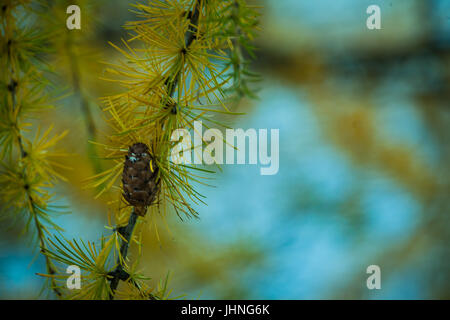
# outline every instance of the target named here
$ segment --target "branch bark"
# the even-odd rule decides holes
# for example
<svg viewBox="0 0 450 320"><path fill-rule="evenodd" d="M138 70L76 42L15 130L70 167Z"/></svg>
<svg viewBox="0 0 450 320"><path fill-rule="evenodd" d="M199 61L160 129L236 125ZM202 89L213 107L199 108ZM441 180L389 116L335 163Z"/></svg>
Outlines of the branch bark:
<svg viewBox="0 0 450 320"><path fill-rule="evenodd" d="M198 26L198 21L200 13L199 10L199 4L196 0L193 10L189 12L187 16L190 20L190 24L187 31L185 35L185 48L183 48L183 52L185 52L196 38L196 34ZM173 97L173 95L178 84L180 76L180 72L177 72L174 76L167 79L166 84L169 90L169 96Z"/></svg>
<svg viewBox="0 0 450 320"><path fill-rule="evenodd" d="M121 280L125 281L129 279L129 274L124 270L122 262L126 259L128 251L129 245L133 231L137 221L138 216L135 212L134 207L130 217L128 223L125 227L119 229L118 232L123 236L125 240L122 240L120 251L120 255L117 259L117 265L116 269L109 274L113 277L110 281L110 290L111 288L110 297L111 301L114 297L114 295L120 281Z"/></svg>

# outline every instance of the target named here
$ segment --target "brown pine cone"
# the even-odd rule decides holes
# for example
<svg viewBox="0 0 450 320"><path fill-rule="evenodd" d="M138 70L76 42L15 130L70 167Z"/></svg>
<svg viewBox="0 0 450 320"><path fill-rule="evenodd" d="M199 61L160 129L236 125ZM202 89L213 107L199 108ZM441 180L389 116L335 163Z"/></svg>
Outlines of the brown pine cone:
<svg viewBox="0 0 450 320"><path fill-rule="evenodd" d="M155 199L159 189L158 168L153 158L150 154L148 146L143 143L136 143L129 147L128 153L125 157L124 168L122 177L123 191L123 195L126 201L135 208L136 215L145 216L147 206L151 205Z"/></svg>

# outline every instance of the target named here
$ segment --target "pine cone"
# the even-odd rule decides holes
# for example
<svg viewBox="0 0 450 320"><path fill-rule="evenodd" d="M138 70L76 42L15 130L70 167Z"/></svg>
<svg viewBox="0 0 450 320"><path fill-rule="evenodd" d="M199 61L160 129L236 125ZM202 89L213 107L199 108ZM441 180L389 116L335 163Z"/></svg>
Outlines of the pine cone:
<svg viewBox="0 0 450 320"><path fill-rule="evenodd" d="M136 215L145 216L147 206L151 205L155 199L159 189L158 168L154 159L150 154L148 146L143 143L136 143L129 147L128 153L125 157L124 168L122 177L123 191L123 195L126 201L135 208Z"/></svg>

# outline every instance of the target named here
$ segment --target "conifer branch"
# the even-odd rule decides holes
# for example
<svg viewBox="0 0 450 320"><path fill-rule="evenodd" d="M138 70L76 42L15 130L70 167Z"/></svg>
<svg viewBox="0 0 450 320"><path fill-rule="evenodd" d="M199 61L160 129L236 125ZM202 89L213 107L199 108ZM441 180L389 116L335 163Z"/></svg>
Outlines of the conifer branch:
<svg viewBox="0 0 450 320"><path fill-rule="evenodd" d="M30 211L34 221L40 245L40 253L44 252L47 248L45 242L45 237L42 225L39 220L37 214L34 209L35 205L34 200L28 192L27 184L24 187L26 190L29 203ZM19 83L13 78L14 70L12 70L10 79L10 83L8 86L8 91L10 92L12 105L11 106L12 110L16 110L16 89ZM20 151L20 157L22 161L27 157L27 153L23 145L22 136L19 127L17 123L19 119L16 119L17 140ZM51 275L56 274L56 269L48 256L44 254L47 272ZM53 278L51 278L51 288L59 298L63 295L56 286L56 284ZM26 169L24 166L23 171L23 176L26 176Z"/></svg>
<svg viewBox="0 0 450 320"><path fill-rule="evenodd" d="M24 163L27 160L28 154L24 146L23 139L22 140L23 134L20 129L19 122L19 113L17 109L21 107L17 105L17 89L21 84L18 79L19 69L18 62L14 57L12 49L15 26L16 19L12 13L12 8L5 4L2 6L2 10L5 15L3 23L4 23L5 36L6 40L7 59L9 70L9 76L7 90L10 94L11 102L9 106L11 111L14 116L13 130L17 143L19 154L20 162ZM28 203L28 210L35 225L37 236L39 241L40 253L42 253L48 249L45 240L45 228L39 220L38 213L35 209L38 205L31 195L30 185L28 183L29 168L25 165L22 167L18 166L21 172L20 176L25 183L23 187ZM57 270L50 258L44 253L46 269L49 274L52 275L57 274ZM62 296L61 292L56 286L55 278L50 278L51 288L58 297ZM9 29L9 33L5 31Z"/></svg>
<svg viewBox="0 0 450 320"><path fill-rule="evenodd" d="M140 276L129 270L127 257L138 217L146 214L148 208L157 210L161 213L166 211L166 204L171 205L181 220L180 212L189 217L197 217L198 213L191 207L190 202L203 203L203 196L194 189L190 182L199 182L199 176L189 173L192 168L177 164L169 159L174 142L171 137L172 131L184 126L191 128L193 119L206 119L205 113L216 109L203 108L198 115L194 103L201 103L203 98L213 106L221 106L230 113L222 100L227 90L224 85L232 78L226 73L232 66L235 74L246 73L245 64L239 45L250 51L248 41L253 38L251 29L256 25L253 12L242 2L228 1L224 3L204 0L194 0L179 3L173 2L163 3L151 1L147 4L135 4L144 20L128 22L125 26L133 32L129 41L123 40L124 50L111 43L127 60L112 65L105 71L114 77L105 80L119 83L127 88L126 92L102 98L108 122L116 134L109 136L108 144L102 144L108 159L115 161L115 166L89 179L89 187L103 186L96 197L113 188L118 178L122 176L121 188L123 199L132 209L127 224L117 228L105 243L102 239L103 250L95 264L97 269L85 268L98 282L98 290L92 293L93 297L114 299L121 280L137 289L141 297L157 300L161 297L149 293L139 281ZM105 262L110 252L115 252L118 256L113 267L105 268ZM237 80L231 88L240 92L242 81ZM129 45L133 41L141 41L139 48ZM124 213L119 207L119 222ZM123 158L126 149L125 162L117 160ZM102 284L107 285L107 292L103 290ZM145 60L140 56L144 50ZM161 15L161 10L167 10L165 14ZM108 281L103 283L106 274ZM238 51L238 60L234 57ZM152 207L155 202L159 205Z"/></svg>
<svg viewBox="0 0 450 320"><path fill-rule="evenodd" d="M45 241L45 236L43 231L43 227L38 218L38 214L36 213L34 209L36 205L32 197L29 193L29 189L27 185L23 186L26 190L29 203L30 211L34 221L40 245L40 253L46 252L47 248ZM17 133L17 138L20 151L20 157L22 161L27 157L27 153L24 148L21 136L20 128L19 130L16 123ZM44 255L46 267L48 274L52 275L56 274L56 269L54 265L48 256ZM11 87L13 88L10 90L12 98L12 109L14 110L16 106L15 103L16 99L15 94L15 88L18 84L15 80L11 80L11 82L17 84ZM61 292L56 286L55 278L50 278L51 288L55 293L59 297L63 296ZM26 169L24 166L23 171L23 176L26 176Z"/></svg>
<svg viewBox="0 0 450 320"><path fill-rule="evenodd" d="M123 268L123 263L126 259L130 241L138 216L135 210L143 210L140 208L133 207L128 223L125 227L117 229L123 237L120 249L120 254L117 260L117 268L110 274L112 278L110 281L110 300L114 299L114 295L120 281L127 281L130 277ZM182 54L186 51L195 39L198 26L199 14L200 16L198 1L195 1L193 10L189 12L187 18L191 21L185 35L185 47ZM175 90L178 85L181 73L179 70L172 78L167 78L174 80L169 80L167 84L169 89L168 93L170 97L173 97ZM134 281L131 283L140 291L139 285ZM154 298L151 294L150 299Z"/></svg>

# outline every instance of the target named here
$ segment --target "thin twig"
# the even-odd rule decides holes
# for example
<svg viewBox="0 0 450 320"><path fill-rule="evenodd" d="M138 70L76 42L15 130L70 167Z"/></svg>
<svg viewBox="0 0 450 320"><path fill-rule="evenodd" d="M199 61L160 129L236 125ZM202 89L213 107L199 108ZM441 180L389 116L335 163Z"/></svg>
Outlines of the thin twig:
<svg viewBox="0 0 450 320"><path fill-rule="evenodd" d="M138 216L135 212L134 207L130 217L128 223L125 227L120 229L120 233L123 237L121 244L119 257L117 259L117 264L116 269L109 274L113 277L110 280L110 288L111 290L110 295L110 299L112 300L119 283L119 281L125 278L124 273L123 275L124 270L122 262L126 259L130 241Z"/></svg>
<svg viewBox="0 0 450 320"><path fill-rule="evenodd" d="M199 14L200 16L198 0L194 5L193 11L189 12L188 17L191 21L187 31L185 35L185 48L183 48L183 52L185 52L196 38L196 31L197 33ZM169 91L169 97L173 97L175 90L178 85L179 79L181 74L179 70L175 75L167 79L166 83L168 87Z"/></svg>

